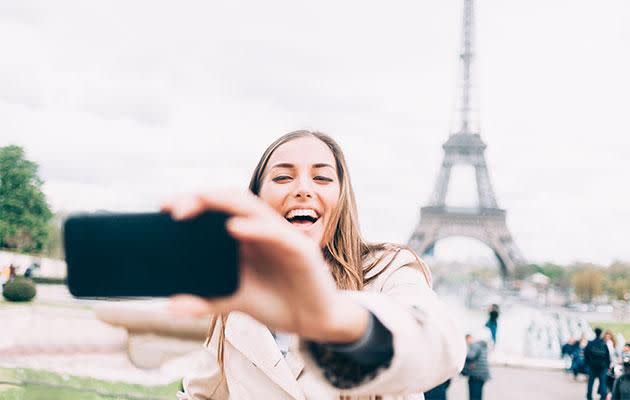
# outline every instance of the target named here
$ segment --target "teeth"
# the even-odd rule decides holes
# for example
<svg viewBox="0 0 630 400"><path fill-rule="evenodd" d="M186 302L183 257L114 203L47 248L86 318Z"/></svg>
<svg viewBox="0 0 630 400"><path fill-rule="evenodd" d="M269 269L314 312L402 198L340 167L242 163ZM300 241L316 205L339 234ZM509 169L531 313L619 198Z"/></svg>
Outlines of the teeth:
<svg viewBox="0 0 630 400"><path fill-rule="evenodd" d="M298 216L302 216L311 217L315 219L319 218L317 214L314 210L310 209L295 209L290 211L286 214L285 218L290 219Z"/></svg>

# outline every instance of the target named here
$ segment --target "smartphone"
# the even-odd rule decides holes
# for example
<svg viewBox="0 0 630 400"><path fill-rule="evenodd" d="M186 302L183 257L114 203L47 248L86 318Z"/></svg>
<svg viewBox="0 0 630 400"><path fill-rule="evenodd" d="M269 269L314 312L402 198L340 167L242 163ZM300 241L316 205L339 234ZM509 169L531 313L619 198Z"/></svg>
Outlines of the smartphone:
<svg viewBox="0 0 630 400"><path fill-rule="evenodd" d="M238 243L227 233L225 225L228 215L217 212L206 212L193 219L175 222L170 215L163 213L81 214L70 216L64 223L64 244L67 267L67 281L70 293L77 297L163 297L175 294L191 294L207 297L218 297L230 295L238 288Z"/></svg>

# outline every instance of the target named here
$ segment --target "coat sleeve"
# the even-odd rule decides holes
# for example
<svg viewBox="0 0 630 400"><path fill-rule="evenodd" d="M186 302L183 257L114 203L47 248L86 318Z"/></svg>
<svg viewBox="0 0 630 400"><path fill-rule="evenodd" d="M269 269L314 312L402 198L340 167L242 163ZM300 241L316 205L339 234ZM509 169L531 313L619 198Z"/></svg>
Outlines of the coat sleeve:
<svg viewBox="0 0 630 400"><path fill-rule="evenodd" d="M351 388L343 390L343 395L400 394L423 392L436 386L454 376L462 369L466 354L466 347L464 337L452 314L429 286L426 268L422 263L414 262L416 255L405 249L387 268L383 275L382 290L378 292L364 291L360 292L350 291L343 293L373 313L385 327L392 333L394 352L391 362ZM326 377L326 366L317 364L308 350L307 342L303 342L300 347L307 368L312 371L319 383L331 389L331 379Z"/></svg>

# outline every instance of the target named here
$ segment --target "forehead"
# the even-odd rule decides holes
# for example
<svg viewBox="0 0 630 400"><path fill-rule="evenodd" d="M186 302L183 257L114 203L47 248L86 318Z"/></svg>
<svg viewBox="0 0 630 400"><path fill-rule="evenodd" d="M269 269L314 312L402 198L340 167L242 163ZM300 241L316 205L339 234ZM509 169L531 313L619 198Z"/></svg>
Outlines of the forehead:
<svg viewBox="0 0 630 400"><path fill-rule="evenodd" d="M298 166L305 166L309 167L314 164L323 163L329 164L336 167L335 157L329 147L322 141L314 137L301 137L283 144L276 149L271 156L268 163L269 167L279 163L289 163Z"/></svg>

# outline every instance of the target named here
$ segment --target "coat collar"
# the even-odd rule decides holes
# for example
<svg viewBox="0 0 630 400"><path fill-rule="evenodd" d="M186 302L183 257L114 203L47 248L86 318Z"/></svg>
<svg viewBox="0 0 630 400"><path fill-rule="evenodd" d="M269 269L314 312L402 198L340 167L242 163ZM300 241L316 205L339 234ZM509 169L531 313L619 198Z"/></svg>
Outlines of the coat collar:
<svg viewBox="0 0 630 400"><path fill-rule="evenodd" d="M232 312L226 325L226 340L239 351L275 383L297 400L305 400L303 392L296 380L304 366L302 361L289 353L286 360L280 351L269 329L254 319L242 313Z"/></svg>

